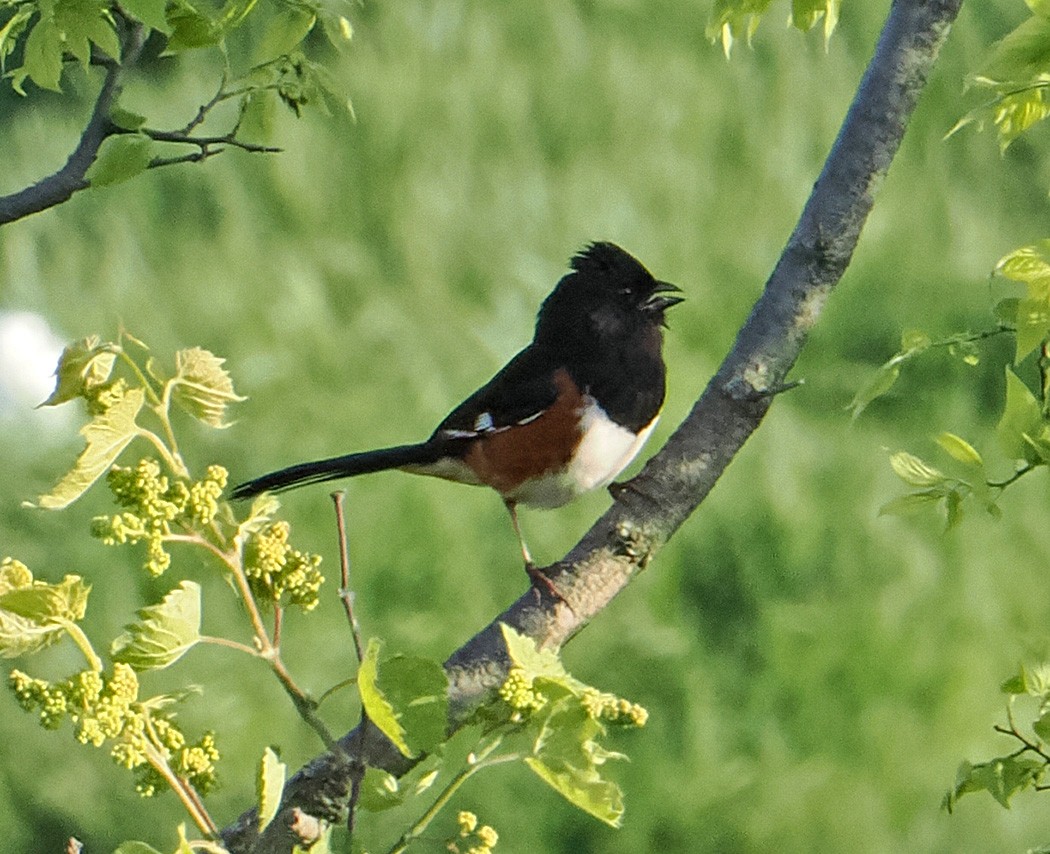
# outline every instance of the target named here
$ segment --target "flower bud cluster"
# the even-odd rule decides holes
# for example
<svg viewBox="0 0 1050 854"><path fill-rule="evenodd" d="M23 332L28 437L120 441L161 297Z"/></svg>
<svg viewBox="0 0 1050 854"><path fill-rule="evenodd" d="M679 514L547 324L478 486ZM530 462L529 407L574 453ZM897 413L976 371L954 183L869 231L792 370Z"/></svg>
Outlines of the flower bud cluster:
<svg viewBox="0 0 1050 854"><path fill-rule="evenodd" d="M278 521L269 524L252 533L245 546L244 565L253 593L261 600L274 603L281 602L297 605L306 613L317 606L319 590L325 579L319 570L321 556L296 550L289 545L290 526L285 521Z"/></svg>

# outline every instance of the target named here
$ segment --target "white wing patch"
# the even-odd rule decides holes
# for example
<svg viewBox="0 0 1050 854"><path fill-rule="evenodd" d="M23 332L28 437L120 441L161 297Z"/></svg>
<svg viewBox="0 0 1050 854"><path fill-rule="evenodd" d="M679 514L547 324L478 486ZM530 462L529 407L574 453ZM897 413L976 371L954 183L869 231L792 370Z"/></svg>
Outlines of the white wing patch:
<svg viewBox="0 0 1050 854"><path fill-rule="evenodd" d="M496 426L491 412L485 411L481 413L475 418L473 429L467 430L450 428L442 430L440 435L452 439L476 438L488 434L501 432L514 427L527 425L542 416L546 410L540 410L528 416L510 424Z"/></svg>

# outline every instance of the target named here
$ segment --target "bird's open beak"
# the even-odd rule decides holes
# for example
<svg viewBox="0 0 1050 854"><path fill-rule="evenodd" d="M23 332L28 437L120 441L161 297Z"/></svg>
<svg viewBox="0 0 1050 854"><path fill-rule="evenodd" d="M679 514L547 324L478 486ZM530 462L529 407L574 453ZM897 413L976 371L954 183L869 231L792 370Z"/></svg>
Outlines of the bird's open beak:
<svg viewBox="0 0 1050 854"><path fill-rule="evenodd" d="M681 289L675 285L667 282L658 281L651 297L645 302L644 306L645 310L653 312L660 313L684 301L684 297L672 296L666 295L673 293L682 293Z"/></svg>

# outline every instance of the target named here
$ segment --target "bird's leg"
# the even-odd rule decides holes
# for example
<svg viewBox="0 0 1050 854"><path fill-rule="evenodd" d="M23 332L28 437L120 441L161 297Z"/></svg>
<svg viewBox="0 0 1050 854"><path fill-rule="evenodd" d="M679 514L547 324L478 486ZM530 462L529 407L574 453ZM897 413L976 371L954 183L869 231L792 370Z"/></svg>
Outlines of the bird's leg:
<svg viewBox="0 0 1050 854"><path fill-rule="evenodd" d="M519 541L525 570L533 586L547 591L554 599L563 600L563 598L547 575L540 570L534 563L522 534L516 510L516 502L510 499L504 499L505 505L510 515L513 527Z"/></svg>
<svg viewBox="0 0 1050 854"><path fill-rule="evenodd" d="M510 499L504 499L505 505L510 515L514 531L518 539L526 570L531 575L535 565L523 537L518 518L516 508L516 502Z"/></svg>

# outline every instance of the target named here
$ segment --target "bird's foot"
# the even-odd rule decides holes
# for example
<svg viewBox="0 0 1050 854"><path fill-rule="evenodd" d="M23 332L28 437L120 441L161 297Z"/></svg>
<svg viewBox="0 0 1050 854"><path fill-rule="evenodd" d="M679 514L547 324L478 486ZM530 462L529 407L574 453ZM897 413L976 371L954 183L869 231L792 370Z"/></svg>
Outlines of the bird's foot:
<svg viewBox="0 0 1050 854"><path fill-rule="evenodd" d="M564 598L558 590L548 575L540 568L530 561L525 563L525 570L530 579L533 587L539 592L545 591L553 598L558 601L565 602Z"/></svg>

